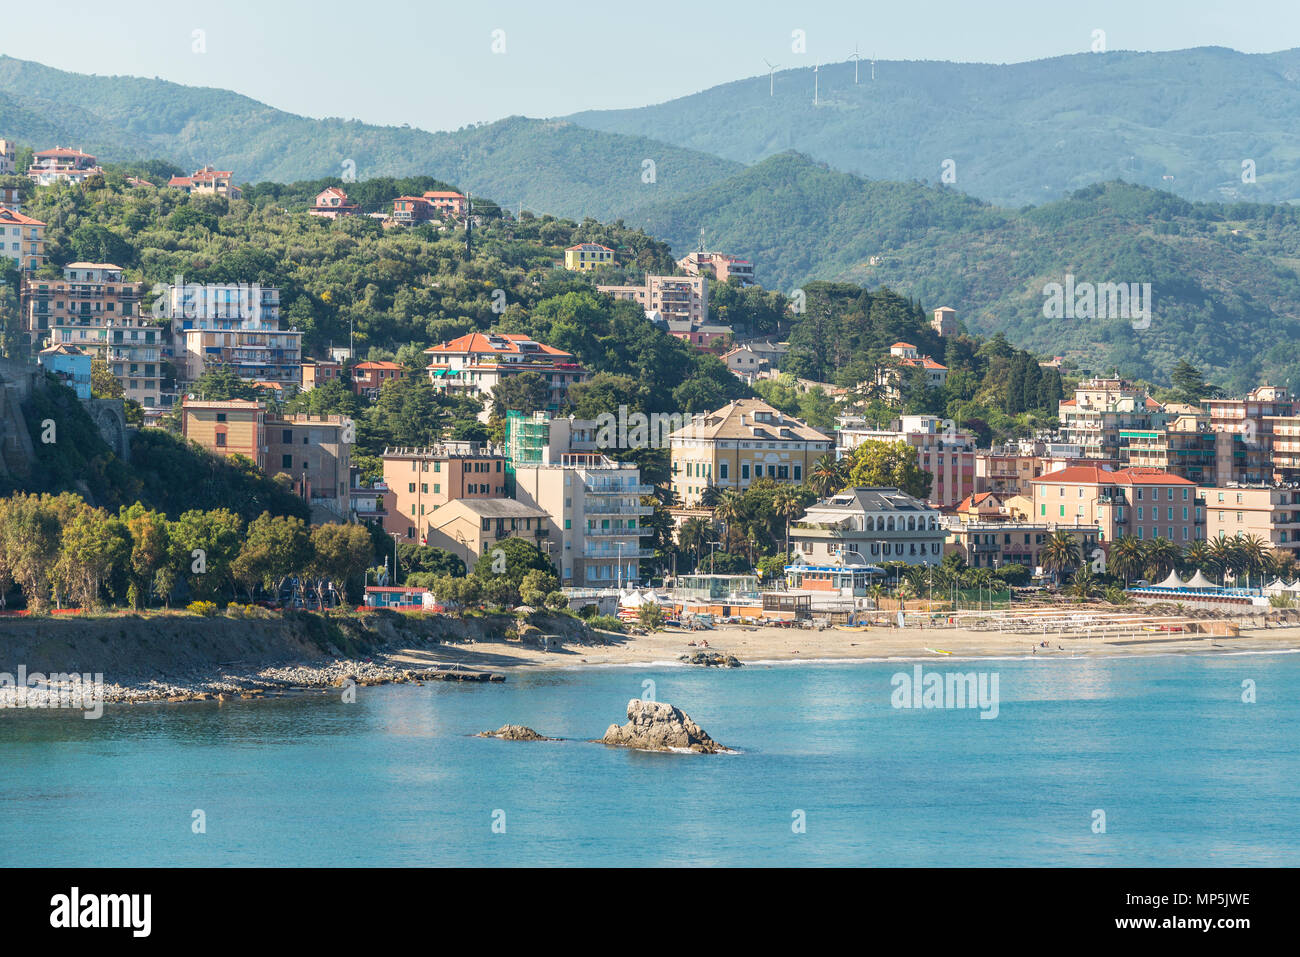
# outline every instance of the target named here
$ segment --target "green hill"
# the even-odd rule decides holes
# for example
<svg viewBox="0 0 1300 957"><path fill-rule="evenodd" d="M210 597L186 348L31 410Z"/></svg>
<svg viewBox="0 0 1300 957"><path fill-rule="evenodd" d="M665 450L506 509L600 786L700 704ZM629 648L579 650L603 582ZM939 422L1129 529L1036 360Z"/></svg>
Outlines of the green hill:
<svg viewBox="0 0 1300 957"><path fill-rule="evenodd" d="M813 278L851 281L872 288L886 286L929 307L953 305L969 329L986 334L1002 330L1014 344L1050 355L1069 355L1094 370L1116 366L1126 373L1164 381L1179 357L1207 367L1219 384L1238 389L1255 385L1261 377L1300 383L1300 275L1300 209L1271 205L1194 203L1145 187L1115 182L1088 187L1061 201L1021 211L993 207L949 188L918 184L869 182L793 154L782 153L722 183L635 217L636 223L680 249L689 247L703 228L709 245L752 258L760 283L787 293ZM1136 329L1125 319L1079 320L1044 318L1044 286L1064 282L1067 272L1081 282L1151 283L1154 306L1150 328Z"/></svg>
<svg viewBox="0 0 1300 957"><path fill-rule="evenodd" d="M955 187L990 201L1016 206L1053 200L1095 182L1120 179L1168 189L1188 198L1285 202L1300 198L1300 131L1295 122L1300 96L1300 50L1250 55L1218 47L1155 53L1121 52L1087 53L1006 65L918 61L877 63L873 82L870 62L862 62L856 86L852 62L820 65L819 105L814 108L812 66L775 73L773 96L766 73L660 104L630 110L582 112L568 118L593 130L641 135L748 164L793 149L839 169L880 180L940 182L944 160L955 162ZM1242 183L1242 161L1255 161L1256 183Z"/></svg>
<svg viewBox="0 0 1300 957"><path fill-rule="evenodd" d="M9 57L0 57L0 134L39 149L58 144L76 146L110 163L161 157L188 170L209 163L234 171L239 182L308 180L352 173L358 179L392 176L429 175L474 192L492 195L505 204L576 217L614 218L647 203L686 193L738 171L742 165L636 136L596 133L568 122L511 118L450 133L431 133L418 129L376 126L352 120L307 118L280 111L244 96L220 89L189 87L156 79L80 75ZM643 182L644 161L655 162L653 182Z"/></svg>

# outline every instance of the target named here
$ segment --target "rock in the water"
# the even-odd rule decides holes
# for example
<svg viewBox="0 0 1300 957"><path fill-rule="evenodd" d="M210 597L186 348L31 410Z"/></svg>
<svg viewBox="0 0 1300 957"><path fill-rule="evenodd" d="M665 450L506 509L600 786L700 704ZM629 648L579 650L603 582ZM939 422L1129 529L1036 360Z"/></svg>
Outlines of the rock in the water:
<svg viewBox="0 0 1300 957"><path fill-rule="evenodd" d="M728 750L716 742L687 715L679 709L667 703L632 699L627 706L628 723L622 726L612 724L600 741L608 745L658 751L687 750L703 753L716 753Z"/></svg>
<svg viewBox="0 0 1300 957"><path fill-rule="evenodd" d="M479 737L492 737L506 740L525 741L550 741L559 739L544 736L532 729L521 725L505 725L495 731L485 731L478 734Z"/></svg>
<svg viewBox="0 0 1300 957"><path fill-rule="evenodd" d="M679 656L679 660L693 665L725 667L730 668L737 668L742 666L742 662L733 655L714 652L698 651L693 653Z"/></svg>

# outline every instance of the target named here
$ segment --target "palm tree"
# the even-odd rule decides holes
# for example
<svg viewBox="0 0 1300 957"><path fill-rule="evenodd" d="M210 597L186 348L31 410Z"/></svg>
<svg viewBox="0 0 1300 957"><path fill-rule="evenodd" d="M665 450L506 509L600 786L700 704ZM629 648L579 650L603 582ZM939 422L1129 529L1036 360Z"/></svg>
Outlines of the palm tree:
<svg viewBox="0 0 1300 957"><path fill-rule="evenodd" d="M1085 600L1096 597L1102 593L1103 587L1099 578L1094 574L1089 566L1085 564L1078 569L1068 590L1076 599Z"/></svg>
<svg viewBox="0 0 1300 957"><path fill-rule="evenodd" d="M727 543L727 550L731 551L731 541L734 525L740 522L744 515L742 494L735 490L727 489L720 493L714 512L714 517L724 524L724 539Z"/></svg>
<svg viewBox="0 0 1300 957"><path fill-rule="evenodd" d="M1204 571L1210 568L1212 560L1209 544L1203 540L1196 540L1191 542L1184 548L1183 557L1184 566L1190 570Z"/></svg>
<svg viewBox="0 0 1300 957"><path fill-rule="evenodd" d="M1146 562L1150 578L1153 582L1163 580L1175 568L1182 556L1181 550L1171 539L1163 538L1154 538L1146 546Z"/></svg>
<svg viewBox="0 0 1300 957"><path fill-rule="evenodd" d="M820 498L824 498L840 490L843 486L843 473L841 465L835 458L832 453L826 453L817 459L807 479L807 483Z"/></svg>
<svg viewBox="0 0 1300 957"><path fill-rule="evenodd" d="M1110 570L1116 574L1124 576L1126 588L1133 573L1141 571L1145 565L1144 542L1132 536L1122 536L1113 543L1110 550Z"/></svg>
<svg viewBox="0 0 1300 957"><path fill-rule="evenodd" d="M1043 567L1054 574L1058 582L1081 563L1081 548L1072 535L1065 530L1058 530L1052 534L1040 553L1040 561Z"/></svg>
<svg viewBox="0 0 1300 957"><path fill-rule="evenodd" d="M790 552L790 524L792 519L804 511L798 497L793 490L787 487L782 487L773 494L772 503L773 510L777 516L783 518L785 523L785 550L784 554L788 559Z"/></svg>
<svg viewBox="0 0 1300 957"><path fill-rule="evenodd" d="M1268 547L1262 538L1256 535L1249 535L1240 538L1237 548L1243 569L1247 574L1247 584L1249 588L1249 577L1252 573L1263 574L1266 567L1268 555Z"/></svg>
<svg viewBox="0 0 1300 957"><path fill-rule="evenodd" d="M1234 547L1231 541L1220 535L1207 545L1208 564L1215 577L1222 581L1232 566L1234 559Z"/></svg>
<svg viewBox="0 0 1300 957"><path fill-rule="evenodd" d="M701 557L702 548L713 536L714 528L705 518L693 517L685 520L678 529L677 534L678 545L685 551L695 553L695 563L697 567Z"/></svg>

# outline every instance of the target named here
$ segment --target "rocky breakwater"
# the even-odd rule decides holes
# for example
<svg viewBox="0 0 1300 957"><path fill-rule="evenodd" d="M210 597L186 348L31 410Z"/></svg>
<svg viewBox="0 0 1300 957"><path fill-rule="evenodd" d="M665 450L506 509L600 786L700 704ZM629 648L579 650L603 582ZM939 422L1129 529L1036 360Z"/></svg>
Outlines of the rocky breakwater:
<svg viewBox="0 0 1300 957"><path fill-rule="evenodd" d="M507 724L495 731L482 731L476 737L485 737L516 741L555 741L560 739L545 736L530 728L522 725L515 725Z"/></svg>
<svg viewBox="0 0 1300 957"><path fill-rule="evenodd" d="M707 667L716 667L737 668L742 667L742 662L733 655L715 652L698 651L693 653L680 655L678 659L689 664Z"/></svg>
<svg viewBox="0 0 1300 957"><path fill-rule="evenodd" d="M687 751L701 753L725 753L730 750L718 744L683 711L667 703L632 699L627 706L628 723L623 725L611 725L600 742L607 745L657 751Z"/></svg>

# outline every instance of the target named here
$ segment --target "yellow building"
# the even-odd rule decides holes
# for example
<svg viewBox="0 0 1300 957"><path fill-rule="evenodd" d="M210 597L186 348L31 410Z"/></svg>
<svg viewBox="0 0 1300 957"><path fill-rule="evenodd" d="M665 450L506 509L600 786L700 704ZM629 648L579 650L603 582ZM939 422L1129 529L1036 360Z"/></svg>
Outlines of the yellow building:
<svg viewBox="0 0 1300 957"><path fill-rule="evenodd" d="M612 266L615 262L615 254L613 250L600 244L592 243L581 243L566 249L564 262L566 270L577 270L582 271L594 269L604 266Z"/></svg>
<svg viewBox="0 0 1300 957"><path fill-rule="evenodd" d="M696 505L709 486L744 491L755 479L766 478L797 486L805 481L818 458L834 451L834 438L757 399L740 399L670 434L672 486L678 502L686 506Z"/></svg>

